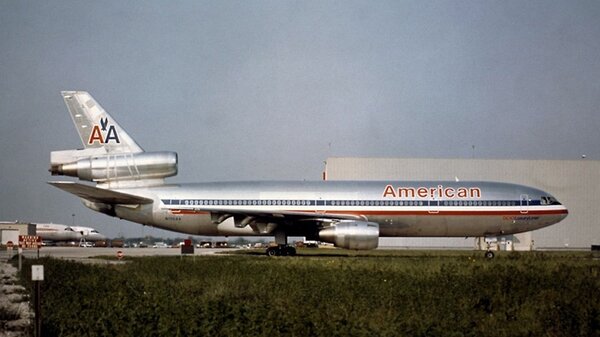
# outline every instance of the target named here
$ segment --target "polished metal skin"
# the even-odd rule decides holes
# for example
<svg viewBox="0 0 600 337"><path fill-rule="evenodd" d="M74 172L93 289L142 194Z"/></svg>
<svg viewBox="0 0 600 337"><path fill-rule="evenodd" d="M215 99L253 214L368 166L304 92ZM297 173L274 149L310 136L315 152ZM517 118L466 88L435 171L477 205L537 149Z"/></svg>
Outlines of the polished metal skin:
<svg viewBox="0 0 600 337"><path fill-rule="evenodd" d="M338 247L342 247L347 249L362 250L374 249L378 246L379 236L379 227L378 223L362 221L340 221L336 225L326 227L319 231L319 238L323 241L331 243Z"/></svg>
<svg viewBox="0 0 600 337"><path fill-rule="evenodd" d="M62 92L68 107L80 133L85 149L52 152L51 169L52 174L75 176L82 180L95 181L99 185L93 186L67 181L49 182L55 186L80 197L87 207L103 213L143 224L180 232L199 235L233 235L238 236L273 235L278 243L285 243L288 235L301 236L333 243L337 246L353 249L372 249L377 247L378 238L388 236L435 236L442 237L492 236L530 231L557 223L567 216L568 210L552 196L541 190L520 185L493 182L419 181L324 181L302 182L221 182L190 184L165 184L164 178L175 174L177 169L177 156L169 152L158 155L144 152L86 92ZM112 163L111 158L120 158ZM90 128L97 131L86 132Z"/></svg>
<svg viewBox="0 0 600 337"><path fill-rule="evenodd" d="M98 182L150 179L165 178L177 175L177 154L174 152L144 152L142 153L134 153L107 155L99 157L95 157L83 158L73 162L54 165L51 168L52 175L62 175L74 177L84 180Z"/></svg>

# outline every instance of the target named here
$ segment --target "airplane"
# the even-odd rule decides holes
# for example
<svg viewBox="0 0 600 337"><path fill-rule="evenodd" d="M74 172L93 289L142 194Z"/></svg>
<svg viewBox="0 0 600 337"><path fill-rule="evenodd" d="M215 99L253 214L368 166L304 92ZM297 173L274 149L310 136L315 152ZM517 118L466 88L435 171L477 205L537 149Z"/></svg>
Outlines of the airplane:
<svg viewBox="0 0 600 337"><path fill-rule="evenodd" d="M106 240L105 236L101 234L94 228L77 226L69 226L58 224L35 223L36 229L36 235L40 236L45 241L79 241L83 240L92 241L97 241Z"/></svg>
<svg viewBox="0 0 600 337"><path fill-rule="evenodd" d="M102 241L107 239L105 235L102 234L97 230L93 228L89 227L75 226L70 227L81 234L84 241Z"/></svg>
<svg viewBox="0 0 600 337"><path fill-rule="evenodd" d="M193 235L226 236L273 236L277 245L266 249L267 255L296 255L296 249L288 244L288 236L303 236L307 239L331 243L338 247L355 250L376 249L380 237L486 237L531 231L557 223L567 216L569 210L553 196L539 189L509 183L477 181L273 181L214 182L181 184L169 184L164 180L178 173L178 157L176 152L146 152L86 91L63 91L61 93L84 147L76 150L52 151L50 171L52 175L68 176L95 183L91 185L73 181L50 181L49 184L79 197L85 206L101 213L142 224ZM493 252L488 251L485 256L493 258Z"/></svg>

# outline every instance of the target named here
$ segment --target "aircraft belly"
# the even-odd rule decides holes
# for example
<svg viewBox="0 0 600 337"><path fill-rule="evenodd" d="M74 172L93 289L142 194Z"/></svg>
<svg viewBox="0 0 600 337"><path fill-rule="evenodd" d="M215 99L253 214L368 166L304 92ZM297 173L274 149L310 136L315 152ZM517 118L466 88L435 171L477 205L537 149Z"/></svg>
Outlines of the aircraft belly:
<svg viewBox="0 0 600 337"><path fill-rule="evenodd" d="M257 235L250 226L239 228L235 226L233 218L229 218L218 224L213 223L210 212L188 212L174 213L168 210L161 210L154 213L153 223L150 225L163 229L196 235L203 235L226 236L234 235L239 236L246 236Z"/></svg>
<svg viewBox="0 0 600 337"><path fill-rule="evenodd" d="M447 220L445 217L422 215L420 216L410 215L405 216L383 217L377 217L369 218L370 221L374 221L380 223L380 236L384 237L403 236L445 236L447 231Z"/></svg>
<svg viewBox="0 0 600 337"><path fill-rule="evenodd" d="M212 223L210 214L205 212L201 212L186 214L174 214L166 210L162 210L158 212L155 212L154 221L154 226L164 229L195 235L218 235L217 226Z"/></svg>
<svg viewBox="0 0 600 337"><path fill-rule="evenodd" d="M516 216L484 215L475 217L471 216L445 216L437 214L430 215L410 216L399 216L391 218L374 218L369 220L378 222L380 225L380 236L385 237L392 237L396 236L401 237L436 237L440 236L457 237L467 237L488 236L504 234L511 234L534 230L544 227L562 220L565 215L534 215L524 214Z"/></svg>
<svg viewBox="0 0 600 337"><path fill-rule="evenodd" d="M448 236L463 237L483 236L500 232L502 225L502 217L495 215L488 216L479 216L475 218L471 216L455 216L448 220Z"/></svg>
<svg viewBox="0 0 600 337"><path fill-rule="evenodd" d="M447 236L454 237L477 236L484 236L493 233L499 233L504 230L515 229L506 227L506 221L503 220L501 216L482 216L475 218L471 216L445 216L437 214L429 214L431 215L409 216L399 216L389 219L372 219L380 223L380 235L383 237L403 236L410 237L440 237Z"/></svg>

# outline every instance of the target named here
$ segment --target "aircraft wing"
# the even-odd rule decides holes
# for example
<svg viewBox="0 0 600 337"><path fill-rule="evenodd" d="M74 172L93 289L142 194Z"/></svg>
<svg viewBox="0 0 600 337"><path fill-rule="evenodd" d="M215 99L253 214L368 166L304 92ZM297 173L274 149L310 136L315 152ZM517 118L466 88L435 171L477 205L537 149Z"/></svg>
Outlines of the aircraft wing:
<svg viewBox="0 0 600 337"><path fill-rule="evenodd" d="M337 219L354 220L365 220L364 216L355 214L339 213L323 213L311 211L301 212L303 211L286 211L268 212L251 210L253 211L242 211L238 214L261 217L262 218L281 219L292 219L298 221L328 221Z"/></svg>
<svg viewBox="0 0 600 337"><path fill-rule="evenodd" d="M275 210L271 211L267 210L234 209L212 208L199 207L201 208L194 208L194 211L205 212L210 212L214 224L218 224L233 216L236 224L247 225L252 225L258 223L284 223L291 224L299 222L332 222L338 220L348 220L367 221L366 217L360 214L342 213L328 213L309 211L291 211Z"/></svg>
<svg viewBox="0 0 600 337"><path fill-rule="evenodd" d="M89 201L110 204L148 204L153 202L154 200L129 194L82 184L70 181L55 181L53 182L47 182L51 185Z"/></svg>

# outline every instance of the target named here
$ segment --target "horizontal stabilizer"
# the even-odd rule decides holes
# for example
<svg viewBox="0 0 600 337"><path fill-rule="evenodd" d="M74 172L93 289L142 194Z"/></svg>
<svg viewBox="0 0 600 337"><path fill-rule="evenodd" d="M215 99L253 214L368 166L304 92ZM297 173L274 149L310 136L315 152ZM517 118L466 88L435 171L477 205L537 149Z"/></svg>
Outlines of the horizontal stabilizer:
<svg viewBox="0 0 600 337"><path fill-rule="evenodd" d="M87 185L69 181L56 181L54 182L47 182L51 185L89 201L110 204L150 204L154 200L129 194Z"/></svg>

